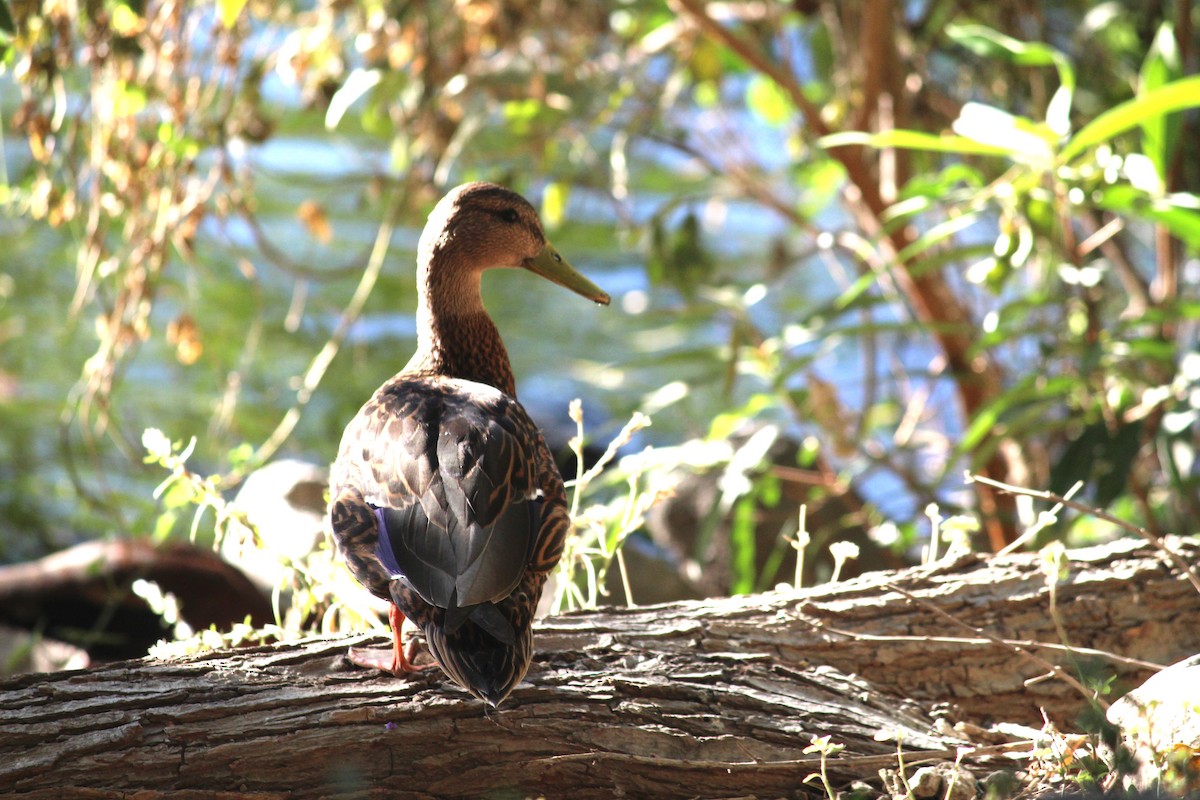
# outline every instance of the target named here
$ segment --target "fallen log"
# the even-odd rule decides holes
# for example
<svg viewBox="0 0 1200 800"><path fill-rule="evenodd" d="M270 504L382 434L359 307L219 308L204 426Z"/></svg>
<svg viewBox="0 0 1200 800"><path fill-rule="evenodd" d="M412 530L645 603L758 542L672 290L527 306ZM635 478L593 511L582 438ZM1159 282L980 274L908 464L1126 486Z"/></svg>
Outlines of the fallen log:
<svg viewBox="0 0 1200 800"><path fill-rule="evenodd" d="M17 676L0 682L0 793L34 797L311 797L473 797L486 796L656 797L823 796L821 785L804 780L820 770L820 754L806 749L815 736L845 747L827 759L827 776L834 785L875 778L881 768L895 769L899 749L908 768L932 761L954 761L957 747L965 765L996 764L997 748L972 748L965 732L935 721L936 715L980 725L993 721L1037 722L1043 707L1066 725L1086 703L1075 673L1092 660L1131 683L1150 673L1149 661L1164 664L1200 650L1200 595L1147 544L1126 541L1069 553L1050 606L1050 588L1039 555L969 556L923 568L876 574L810 590L569 614L545 620L537 629L535 667L500 710L489 712L433 669L404 680L349 667L344 651L373 637L322 639L202 654L178 661L128 661L81 671ZM1200 552L1195 542L1175 540L1170 545L1191 564ZM1061 677L1027 685L1023 682L1057 666Z"/></svg>

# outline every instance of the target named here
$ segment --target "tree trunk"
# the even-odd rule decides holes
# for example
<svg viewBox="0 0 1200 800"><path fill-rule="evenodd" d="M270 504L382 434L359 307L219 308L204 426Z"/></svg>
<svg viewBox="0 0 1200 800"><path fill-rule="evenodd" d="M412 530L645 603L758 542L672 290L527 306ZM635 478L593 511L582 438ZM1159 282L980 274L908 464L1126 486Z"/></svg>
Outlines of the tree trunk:
<svg viewBox="0 0 1200 800"><path fill-rule="evenodd" d="M370 637L326 639L205 654L176 662L121 662L84 671L17 676L0 683L0 792L42 797L212 797L220 791L242 797L392 797L569 796L574 798L823 795L820 784L803 781L819 769L819 755L804 752L812 737L826 735L846 749L829 759L828 777L837 786L896 766L897 735L908 767L931 760L950 761L966 739L930 716L935 704L952 704L945 715L979 725L994 720L1040 723L1039 706L1065 722L1086 705L1082 694L1062 680L1023 682L1049 670L1032 657L1088 674L1087 658L1060 648L1029 648L1033 657L969 631L949 617L999 638L1063 642L1164 664L1200 650L1200 595L1147 544L1126 541L1070 553L1069 572L1057 585L1055 614L1038 554L990 558L972 555L930 567L878 574L811 590L571 614L546 620L537 628L535 666L499 711L488 712L434 669L404 680L349 667L344 650ZM1104 668L1131 682L1149 673L1132 663L1107 661ZM1171 543L1189 564L1200 552L1194 542ZM976 748L963 763L981 764L996 751Z"/></svg>

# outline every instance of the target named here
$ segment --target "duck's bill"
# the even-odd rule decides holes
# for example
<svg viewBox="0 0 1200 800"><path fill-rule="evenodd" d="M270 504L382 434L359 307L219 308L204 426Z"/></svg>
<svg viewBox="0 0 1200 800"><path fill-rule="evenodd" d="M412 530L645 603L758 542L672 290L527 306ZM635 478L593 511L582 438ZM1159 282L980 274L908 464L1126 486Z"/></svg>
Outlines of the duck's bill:
<svg viewBox="0 0 1200 800"><path fill-rule="evenodd" d="M577 271L548 242L535 257L526 260L523 265L527 269L547 279L597 303L607 306L610 302L610 296Z"/></svg>

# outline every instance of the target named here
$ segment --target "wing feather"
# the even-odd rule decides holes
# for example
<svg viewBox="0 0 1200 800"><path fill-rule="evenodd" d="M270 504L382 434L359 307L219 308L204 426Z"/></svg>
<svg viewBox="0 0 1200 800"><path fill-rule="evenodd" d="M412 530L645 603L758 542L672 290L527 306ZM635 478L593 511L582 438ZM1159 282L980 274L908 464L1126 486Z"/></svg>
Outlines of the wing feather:
<svg viewBox="0 0 1200 800"><path fill-rule="evenodd" d="M476 606L501 601L516 588L534 550L541 523L541 503L539 489L533 482L538 433L519 403L488 386L456 380L411 380L384 387L375 399L375 408L363 411L370 421L356 434L363 451L363 462L370 465L370 479L361 491L380 521L377 555L392 577L406 581L425 601L447 611L447 628L454 629L470 617L499 639L513 635Z"/></svg>

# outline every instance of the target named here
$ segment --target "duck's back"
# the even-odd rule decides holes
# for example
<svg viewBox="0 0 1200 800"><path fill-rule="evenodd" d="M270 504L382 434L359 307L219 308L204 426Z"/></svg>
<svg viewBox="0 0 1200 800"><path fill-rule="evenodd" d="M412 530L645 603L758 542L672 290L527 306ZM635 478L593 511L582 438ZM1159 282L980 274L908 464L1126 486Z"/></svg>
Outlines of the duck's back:
<svg viewBox="0 0 1200 800"><path fill-rule="evenodd" d="M559 560L568 525L563 483L538 430L517 400L488 385L451 378L401 374L380 388L345 430L331 480L333 532L354 575L375 594L391 601L423 628L433 624L453 635L468 619L494 638L511 645L515 628L528 624L524 617L515 620L506 600L519 595L520 602L536 604L545 576Z"/></svg>

